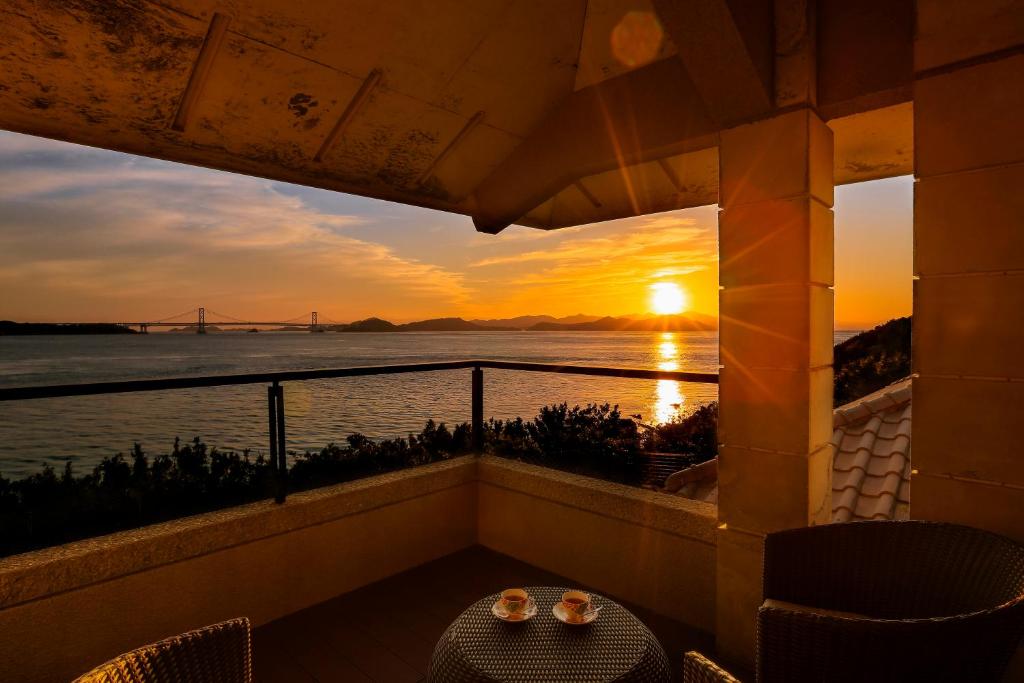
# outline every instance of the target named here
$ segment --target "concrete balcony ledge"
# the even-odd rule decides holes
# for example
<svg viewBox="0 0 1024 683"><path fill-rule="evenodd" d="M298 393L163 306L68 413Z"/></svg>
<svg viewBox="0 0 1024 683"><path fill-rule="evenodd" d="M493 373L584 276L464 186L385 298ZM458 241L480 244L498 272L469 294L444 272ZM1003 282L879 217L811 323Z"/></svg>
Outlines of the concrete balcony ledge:
<svg viewBox="0 0 1024 683"><path fill-rule="evenodd" d="M474 482L477 476L474 457L465 456L446 461L292 494L282 506L268 500L196 515L0 559L0 609L153 568L178 562L343 518Z"/></svg>
<svg viewBox="0 0 1024 683"><path fill-rule="evenodd" d="M543 569L572 578L604 592L707 631L714 631L714 613L717 510L714 505L503 459L487 456L479 460L478 543Z"/></svg>
<svg viewBox="0 0 1024 683"><path fill-rule="evenodd" d="M482 484L528 495L565 506L634 524L712 545L716 544L717 507L713 504L602 480L497 457L484 457L479 460L479 480Z"/></svg>

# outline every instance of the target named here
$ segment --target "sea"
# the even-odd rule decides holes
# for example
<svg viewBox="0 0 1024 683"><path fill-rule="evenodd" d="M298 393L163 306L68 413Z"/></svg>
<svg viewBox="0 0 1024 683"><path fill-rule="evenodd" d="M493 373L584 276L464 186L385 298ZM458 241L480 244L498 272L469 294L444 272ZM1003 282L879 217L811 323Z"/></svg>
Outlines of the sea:
<svg viewBox="0 0 1024 683"><path fill-rule="evenodd" d="M267 332L255 333L44 336L0 336L0 386L6 387L411 363L473 358L706 372L718 371L718 341L716 332L494 332L352 333ZM20 401L0 403L0 475L14 480L38 471L47 463L59 470L69 461L80 475L109 455L130 452L136 442L150 455L170 452L176 437L186 441L197 437L217 448L266 452L268 439L266 386L256 385ZM372 438L393 438L420 431L427 419L453 424L470 420L470 370L435 372L284 383L288 448L296 451L317 450L356 431ZM484 418L532 418L542 406L565 402L575 406L596 403L618 405L624 415L638 415L646 423L663 423L717 398L717 385L670 381L589 377L484 369ZM836 344L854 335L857 331L836 331Z"/></svg>

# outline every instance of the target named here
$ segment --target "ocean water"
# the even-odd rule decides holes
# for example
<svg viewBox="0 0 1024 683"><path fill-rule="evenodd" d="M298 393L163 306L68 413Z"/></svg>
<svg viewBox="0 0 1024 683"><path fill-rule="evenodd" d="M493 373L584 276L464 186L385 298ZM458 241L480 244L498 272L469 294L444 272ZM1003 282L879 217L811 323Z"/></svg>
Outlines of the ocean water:
<svg viewBox="0 0 1024 683"><path fill-rule="evenodd" d="M0 337L0 387L423 362L474 358L709 372L718 371L717 333L523 332L347 334L290 333ZM44 462L61 469L69 459L82 474L110 453L128 452L137 441L150 454L170 451L175 436L187 441L197 436L218 448L265 451L268 442L266 385L242 386L0 403L0 474L13 479L38 471ZM470 420L470 370L450 371L285 383L288 449L318 449L355 431L374 437L396 437L420 430L428 418L451 424ZM618 404L625 415L640 414L645 422L662 422L717 398L717 385L669 381L569 376L484 369L485 417L533 417L541 406L561 402ZM836 332L837 343L855 332Z"/></svg>

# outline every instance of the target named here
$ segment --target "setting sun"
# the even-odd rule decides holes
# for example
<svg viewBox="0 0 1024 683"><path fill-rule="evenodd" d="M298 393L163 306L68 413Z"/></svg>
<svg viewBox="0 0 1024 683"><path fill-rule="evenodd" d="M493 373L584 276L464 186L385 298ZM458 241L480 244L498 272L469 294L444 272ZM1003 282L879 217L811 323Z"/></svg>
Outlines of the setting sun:
<svg viewBox="0 0 1024 683"><path fill-rule="evenodd" d="M688 303L688 298L685 292L677 284L670 282L659 282L651 285L651 308L653 312L662 315L679 314L686 310Z"/></svg>

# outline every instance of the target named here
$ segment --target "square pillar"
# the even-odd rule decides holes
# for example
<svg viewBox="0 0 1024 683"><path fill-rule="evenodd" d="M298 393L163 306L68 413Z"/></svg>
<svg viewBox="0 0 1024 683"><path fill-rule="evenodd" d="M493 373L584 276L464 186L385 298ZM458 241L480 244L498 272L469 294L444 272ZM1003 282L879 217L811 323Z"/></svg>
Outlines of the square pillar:
<svg viewBox="0 0 1024 683"><path fill-rule="evenodd" d="M910 514L915 518L954 522L987 529L1024 541L1024 459L1019 435L1024 421L1024 163L1024 4L990 0L962 3L919 0L915 46L914 120L915 169L914 203L915 275L913 334L913 473Z"/></svg>
<svg viewBox="0 0 1024 683"><path fill-rule="evenodd" d="M717 634L719 651L727 657L749 662L753 660L756 612L761 602L761 545L766 532L829 522L831 510L832 433L833 241L833 144L831 131L812 108L803 108L722 132L720 150L720 329L719 528L717 574Z"/></svg>

